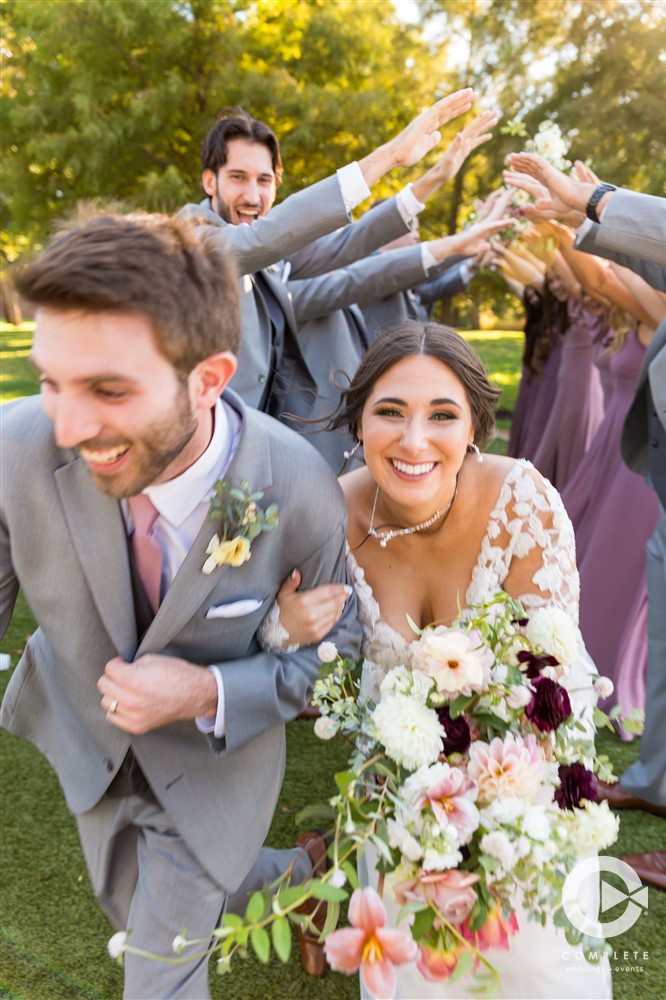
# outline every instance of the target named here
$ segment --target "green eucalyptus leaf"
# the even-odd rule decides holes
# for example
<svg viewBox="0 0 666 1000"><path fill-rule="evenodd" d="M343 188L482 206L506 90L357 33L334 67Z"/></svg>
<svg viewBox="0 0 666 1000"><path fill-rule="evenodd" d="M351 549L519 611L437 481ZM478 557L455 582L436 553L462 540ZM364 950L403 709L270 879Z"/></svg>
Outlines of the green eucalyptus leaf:
<svg viewBox="0 0 666 1000"><path fill-rule="evenodd" d="M262 964L267 964L270 956L270 938L266 929L262 927L252 928L250 935L250 939L252 947L257 957Z"/></svg>
<svg viewBox="0 0 666 1000"><path fill-rule="evenodd" d="M342 902L348 898L348 892L344 889L333 886L328 883L319 881L313 881L309 887L314 897L321 900L335 902Z"/></svg>
<svg viewBox="0 0 666 1000"><path fill-rule="evenodd" d="M263 894L259 892L254 892L250 897L246 910L245 919L245 923L256 923L262 919L266 911L266 901Z"/></svg>
<svg viewBox="0 0 666 1000"><path fill-rule="evenodd" d="M278 917L273 922L271 928L271 935L274 949L280 961L286 964L289 960L291 951L292 939L289 921L284 917Z"/></svg>

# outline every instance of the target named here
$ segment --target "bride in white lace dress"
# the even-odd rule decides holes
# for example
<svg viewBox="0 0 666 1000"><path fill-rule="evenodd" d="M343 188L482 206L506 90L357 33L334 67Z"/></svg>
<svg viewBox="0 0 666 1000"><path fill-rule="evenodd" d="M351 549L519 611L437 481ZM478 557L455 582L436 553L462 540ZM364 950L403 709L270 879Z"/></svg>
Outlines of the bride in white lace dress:
<svg viewBox="0 0 666 1000"><path fill-rule="evenodd" d="M349 427L363 447L365 466L340 479L348 507L349 577L355 588L365 637L363 687L377 699L383 675L398 663L410 664L413 635L407 616L422 627L435 622L450 623L465 606L484 602L502 589L529 607L548 606L561 608L578 621L578 587L573 530L556 490L528 463L479 453L492 433L497 392L488 382L480 361L464 340L446 327L407 323L374 342L345 394L335 424ZM514 998L611 997L609 963L589 966L580 952L570 947L561 931L529 922L518 904L519 932L511 938L508 951L489 951L486 956L502 973L500 997ZM331 626L341 594L330 587L296 595L293 580L279 597L280 619L292 642L317 642ZM467 997L465 983L427 982L412 965L398 970L398 997L405 999ZM584 711L589 726L594 699L589 674L594 669L581 644L579 662L568 682L573 710ZM365 880L376 883L373 857L367 854ZM384 890L389 919L398 911ZM585 911L591 914L592 897Z"/></svg>

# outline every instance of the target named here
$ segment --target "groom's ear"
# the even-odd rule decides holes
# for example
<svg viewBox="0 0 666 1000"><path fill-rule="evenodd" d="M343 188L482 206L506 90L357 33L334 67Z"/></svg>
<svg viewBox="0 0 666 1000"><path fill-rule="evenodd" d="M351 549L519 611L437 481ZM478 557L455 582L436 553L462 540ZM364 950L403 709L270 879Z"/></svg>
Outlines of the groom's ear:
<svg viewBox="0 0 666 1000"><path fill-rule="evenodd" d="M227 386L237 369L237 358L233 353L226 351L211 356L198 364L190 375L189 379L194 405L204 409L211 408Z"/></svg>

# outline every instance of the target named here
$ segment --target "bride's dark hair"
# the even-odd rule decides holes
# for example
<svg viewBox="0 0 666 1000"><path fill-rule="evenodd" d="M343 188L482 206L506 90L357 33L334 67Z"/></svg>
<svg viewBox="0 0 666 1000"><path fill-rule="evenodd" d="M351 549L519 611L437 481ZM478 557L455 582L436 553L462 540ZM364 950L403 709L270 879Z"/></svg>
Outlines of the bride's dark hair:
<svg viewBox="0 0 666 1000"><path fill-rule="evenodd" d="M435 323L422 323L408 320L385 331L369 348L348 387L342 390L340 403L327 428L331 430L347 427L355 438L361 419L362 411L376 381L394 365L406 358L417 355L431 356L448 366L462 383L470 406L474 431L474 441L481 449L491 440L495 425L495 408L501 392L490 383L480 358L464 339L451 328Z"/></svg>

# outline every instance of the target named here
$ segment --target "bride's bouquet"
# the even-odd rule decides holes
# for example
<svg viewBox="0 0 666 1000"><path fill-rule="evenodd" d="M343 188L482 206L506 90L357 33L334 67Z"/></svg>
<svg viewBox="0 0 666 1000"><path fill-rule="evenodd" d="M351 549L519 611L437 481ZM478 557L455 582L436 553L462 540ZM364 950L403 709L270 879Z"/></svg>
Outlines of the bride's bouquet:
<svg viewBox="0 0 666 1000"><path fill-rule="evenodd" d="M508 947L509 937L517 931L516 897L529 919L564 927L572 944L582 941L560 906L565 877L581 857L611 845L619 827L606 802L596 802L596 775L611 777L608 760L594 756L595 695L608 695L609 680L589 677L580 715L572 710L573 677L570 667L578 657L578 630L564 612L554 609L525 610L503 593L490 603L470 610L451 627L436 626L416 631L411 668L399 663L385 672L377 702L363 689L360 665L341 659L329 643L319 647L325 663L313 697L322 714L314 729L323 739L342 733L354 741L349 771L335 776L339 791L331 804L336 816L332 884L358 886L353 866L339 862L354 852L374 854L377 887L355 888L348 915L353 928L334 931L325 940L330 966L346 973L360 968L368 991L375 996L391 996L395 965L414 960L426 980L456 979L473 969L482 989L494 990L497 974L483 954L489 948ZM383 897L392 901L394 930L387 930ZM599 955L599 941L582 942Z"/></svg>
<svg viewBox="0 0 666 1000"><path fill-rule="evenodd" d="M584 938L570 924L561 906L564 879L581 857L612 845L619 827L606 802L596 802L596 776L613 779L608 760L594 755L594 725L607 720L594 703L613 689L609 680L588 675L578 681L572 668L579 655L579 631L564 612L553 609L526 610L505 594L497 594L492 602L466 610L452 626L413 627L419 638L411 647L412 662L379 665L342 659L333 643L323 642L318 650L322 666L312 700L322 711L314 730L320 738L347 737L352 750L348 770L334 775L338 793L325 805L308 807L298 819L327 826L331 831L328 870L299 885L290 885L290 873L249 898L245 915L225 914L210 943L176 937L173 950L189 959L197 946L217 954L218 972L228 972L233 958L252 952L264 963L273 951L285 963L290 957L293 924L325 941L326 958L333 969L350 974L360 971L370 996L388 998L396 993L396 966L414 961L425 979L454 981L469 972L477 979L472 989L479 995L496 993L498 973L484 953L493 948L505 948L518 927L517 901L524 918L563 927L569 941L600 957L603 942ZM123 931L108 943L113 957L134 950ZM349 927L336 929L343 904L348 902ZM585 706L573 712L571 696L579 682L587 686L574 701ZM368 678L383 676L379 691L364 688ZM360 883L359 866L376 873Z"/></svg>

